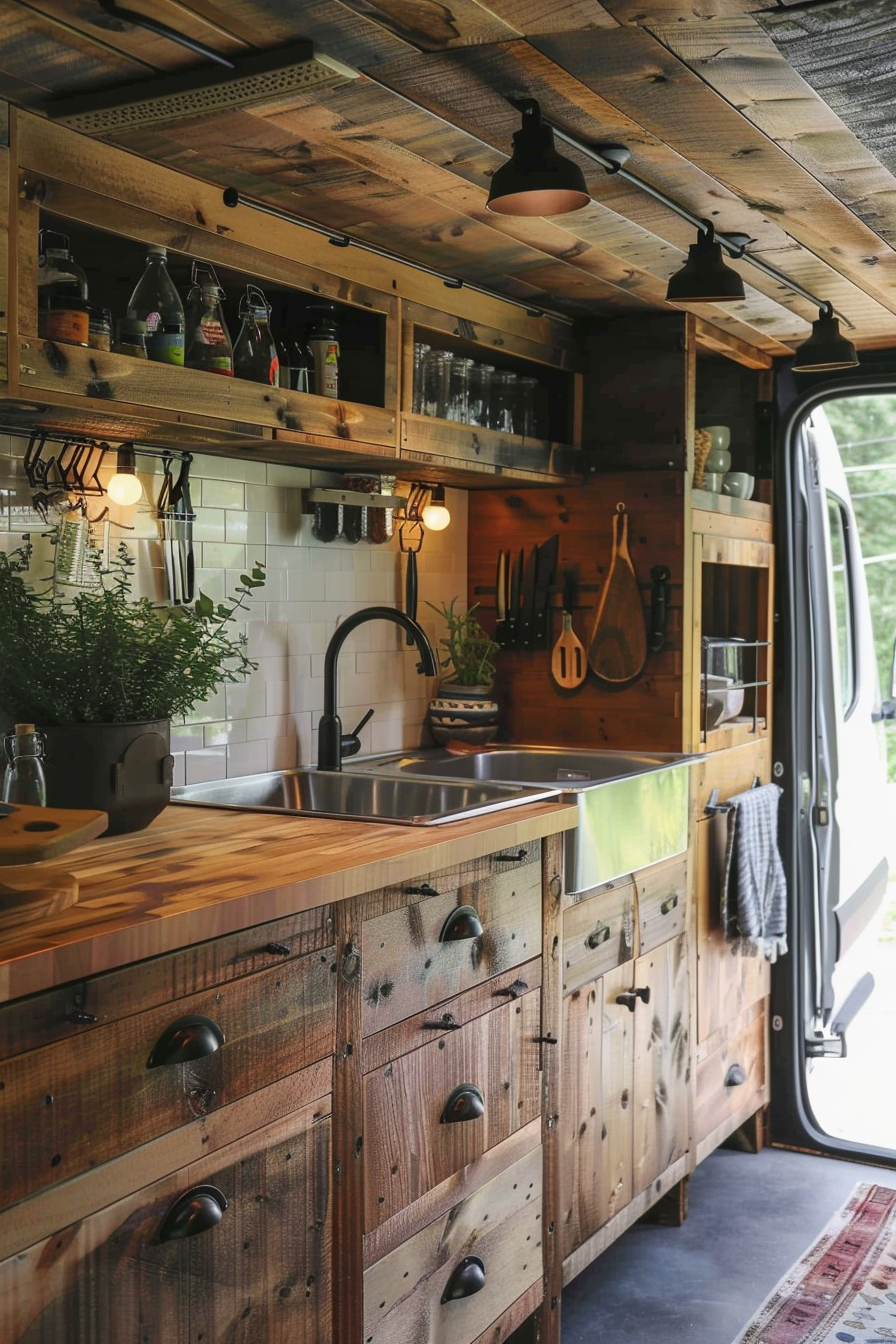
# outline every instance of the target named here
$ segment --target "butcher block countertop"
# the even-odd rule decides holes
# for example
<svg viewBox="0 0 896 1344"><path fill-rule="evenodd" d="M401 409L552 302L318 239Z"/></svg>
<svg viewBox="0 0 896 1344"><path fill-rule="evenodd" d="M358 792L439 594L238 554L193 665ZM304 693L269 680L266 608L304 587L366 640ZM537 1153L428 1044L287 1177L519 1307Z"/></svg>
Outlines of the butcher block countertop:
<svg viewBox="0 0 896 1344"><path fill-rule="evenodd" d="M52 919L36 921L0 936L0 1003L237 930L336 901L573 827L577 820L576 806L558 803L534 803L443 825L424 827L345 821L171 805L145 831L92 841L46 866L74 874L80 883L79 902Z"/></svg>

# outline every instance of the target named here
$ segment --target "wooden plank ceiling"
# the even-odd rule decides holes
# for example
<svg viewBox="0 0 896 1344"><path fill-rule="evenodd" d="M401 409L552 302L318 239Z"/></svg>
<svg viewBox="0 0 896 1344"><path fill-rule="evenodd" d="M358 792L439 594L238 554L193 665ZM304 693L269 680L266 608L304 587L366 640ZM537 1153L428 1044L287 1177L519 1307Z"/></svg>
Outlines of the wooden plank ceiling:
<svg viewBox="0 0 896 1344"><path fill-rule="evenodd" d="M896 343L896 165L891 117L869 112L872 91L863 102L861 77L870 47L888 39L892 0L820 0L794 8L788 0L377 0L127 0L126 4L234 61L309 39L316 53L351 68L346 76L209 112L201 105L163 120L126 122L102 132L114 144L432 267L539 306L575 315L664 308L666 281L681 264L696 231L665 206L579 155L593 201L575 214L551 219L509 219L485 211L490 176L504 161L520 119L508 97L537 97L547 118L585 142L622 141L633 151L628 168L724 231L752 237L751 251L832 305L860 349ZM98 0L0 0L0 97L55 117L72 97L107 90L113 103L126 104L153 77L221 69L181 45L103 11ZM698 315L764 351L781 355L805 338L817 310L791 290L741 260L747 299L734 305L697 305Z"/></svg>

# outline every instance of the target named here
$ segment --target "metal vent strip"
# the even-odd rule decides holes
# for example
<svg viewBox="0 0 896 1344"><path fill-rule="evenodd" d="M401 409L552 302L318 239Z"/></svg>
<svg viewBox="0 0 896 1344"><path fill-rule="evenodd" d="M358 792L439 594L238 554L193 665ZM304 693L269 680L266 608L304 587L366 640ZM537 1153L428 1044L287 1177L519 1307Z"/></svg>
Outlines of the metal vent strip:
<svg viewBox="0 0 896 1344"><path fill-rule="evenodd" d="M359 72L327 56L315 56L310 41L252 55L236 61L234 70L225 74L218 68L155 78L126 87L78 96L47 105L50 120L84 134L100 136L137 126L156 125L196 117L236 107L270 103L315 89L341 86L360 77Z"/></svg>

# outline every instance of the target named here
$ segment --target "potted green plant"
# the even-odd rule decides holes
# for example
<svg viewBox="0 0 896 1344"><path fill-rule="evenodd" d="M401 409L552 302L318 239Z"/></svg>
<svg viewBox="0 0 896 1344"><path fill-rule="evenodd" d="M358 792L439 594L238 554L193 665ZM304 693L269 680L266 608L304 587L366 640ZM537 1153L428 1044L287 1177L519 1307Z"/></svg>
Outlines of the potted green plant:
<svg viewBox="0 0 896 1344"><path fill-rule="evenodd" d="M439 641L439 649L445 653L440 661L447 674L441 682L439 696L430 703L428 714L429 727L436 742L443 743L450 740L481 744L491 742L497 734L499 707L491 696L495 672L495 657L500 647L483 629L476 616L478 603L458 611L456 595L449 604L427 603L445 621L446 633Z"/></svg>
<svg viewBox="0 0 896 1344"><path fill-rule="evenodd" d="M142 829L167 805L171 785L170 720L186 714L223 684L239 680L258 665L247 656L245 636L231 629L251 593L265 582L261 564L242 576L231 600L220 604L201 593L192 606L157 608L148 599L131 596L134 560L123 544L107 569L98 569L98 585L60 600L48 585L43 591L27 580L33 550L29 539L24 546L0 555L0 712L10 729L15 722L34 723L46 738L47 805L62 807L95 807L110 813L109 834Z"/></svg>

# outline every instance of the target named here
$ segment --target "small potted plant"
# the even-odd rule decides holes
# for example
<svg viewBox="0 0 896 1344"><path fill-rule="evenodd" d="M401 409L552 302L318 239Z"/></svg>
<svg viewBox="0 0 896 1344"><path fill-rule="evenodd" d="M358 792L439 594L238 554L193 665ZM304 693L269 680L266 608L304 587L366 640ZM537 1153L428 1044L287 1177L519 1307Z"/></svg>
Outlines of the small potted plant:
<svg viewBox="0 0 896 1344"><path fill-rule="evenodd" d="M491 695L495 672L495 656L500 646L483 630L476 616L478 603L464 610L457 610L458 597L454 597L449 604L428 604L445 622L447 631L438 644L444 655L440 661L447 674L441 682L439 696L429 705L428 722L435 741L439 743L455 740L467 743L489 743L497 736L499 708Z"/></svg>
<svg viewBox="0 0 896 1344"><path fill-rule="evenodd" d="M98 570L99 584L70 598L58 599L49 586L41 592L26 580L33 548L27 544L0 557L0 714L8 730L16 722L34 723L44 737L48 806L96 808L110 813L109 834L142 829L168 803L171 782L170 719L188 713L223 684L237 681L258 665L247 657L246 638L231 629L251 593L265 583L262 565L243 575L230 602L216 603L202 593L192 606L157 609L148 599L131 597L133 558L123 544L107 570Z"/></svg>

